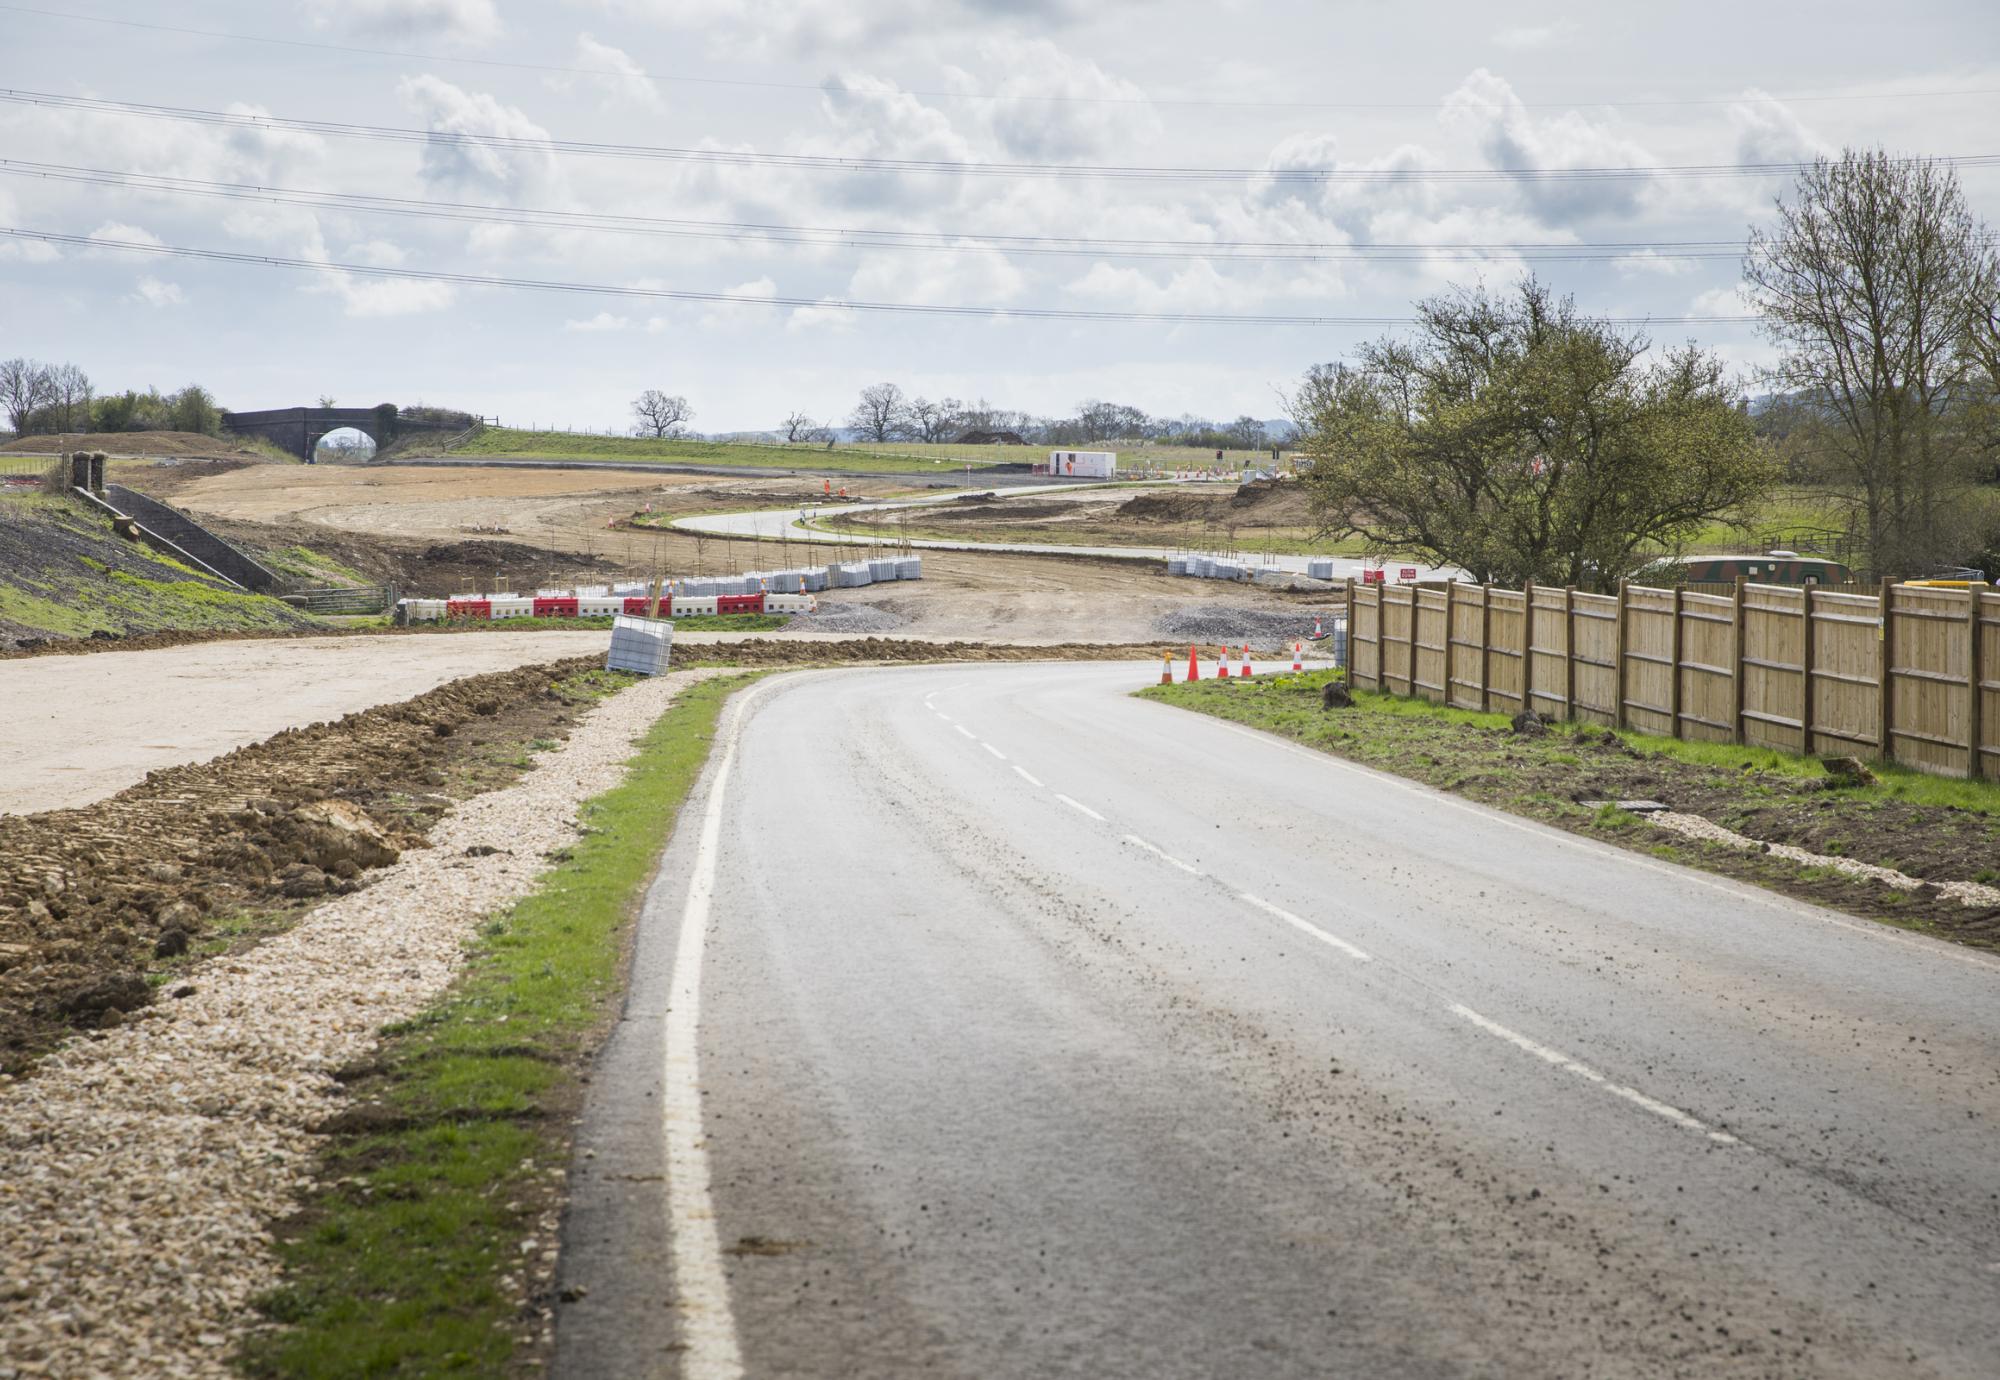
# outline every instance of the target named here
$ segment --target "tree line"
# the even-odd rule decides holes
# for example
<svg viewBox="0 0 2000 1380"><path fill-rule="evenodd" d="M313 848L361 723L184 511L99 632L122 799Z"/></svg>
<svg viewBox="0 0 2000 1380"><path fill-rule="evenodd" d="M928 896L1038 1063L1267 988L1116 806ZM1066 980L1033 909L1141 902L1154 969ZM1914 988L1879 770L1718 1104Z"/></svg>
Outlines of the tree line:
<svg viewBox="0 0 2000 1380"><path fill-rule="evenodd" d="M1853 150L1812 165L1747 242L1742 283L1777 361L1753 376L1772 395L1756 410L1716 354L1692 346L1655 350L1647 336L1589 318L1530 276L1509 291L1459 290L1417 304L1416 331L1364 345L1352 359L1311 369L1290 402L1312 470L1306 478L1324 536L1361 536L1374 551L1413 554L1498 584L1532 581L1608 589L1723 522L1748 534L1758 505L1783 478L1814 484L1836 504L1870 574L1904 577L1975 566L2000 574L2000 268L1993 232L1973 215L1948 165Z"/></svg>
<svg viewBox="0 0 2000 1380"><path fill-rule="evenodd" d="M222 411L209 391L195 383L164 395L155 388L98 394L85 371L72 363L52 364L19 357L0 361L0 408L10 429L18 436L145 431L177 431L219 436Z"/></svg>

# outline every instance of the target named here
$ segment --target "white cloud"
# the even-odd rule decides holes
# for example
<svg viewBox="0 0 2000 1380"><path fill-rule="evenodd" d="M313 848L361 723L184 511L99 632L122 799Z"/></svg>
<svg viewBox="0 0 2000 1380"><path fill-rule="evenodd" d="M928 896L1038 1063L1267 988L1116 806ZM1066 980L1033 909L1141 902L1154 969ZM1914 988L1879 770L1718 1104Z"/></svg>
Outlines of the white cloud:
<svg viewBox="0 0 2000 1380"><path fill-rule="evenodd" d="M156 308L182 305L186 300L182 289L178 284L148 276L143 276L136 281L133 299Z"/></svg>
<svg viewBox="0 0 2000 1380"><path fill-rule="evenodd" d="M757 305L754 300L712 304L698 317L697 326L706 329L730 328L748 325L762 325L770 322L771 307ZM746 299L773 299L777 294L776 282L771 278L764 276L724 289L728 296Z"/></svg>
<svg viewBox="0 0 2000 1380"><path fill-rule="evenodd" d="M466 44L484 44L499 36L503 28L493 0L306 0L306 7L316 28L336 27L347 32L409 38L442 38Z"/></svg>
<svg viewBox="0 0 2000 1380"><path fill-rule="evenodd" d="M491 95L469 92L429 73L401 81L398 94L420 115L433 137L424 147L420 165L425 182L438 189L512 198L517 204L551 206L564 199L564 177L550 146L550 133L517 108L504 105Z"/></svg>
<svg viewBox="0 0 2000 1380"><path fill-rule="evenodd" d="M159 238L143 228L122 223L107 221L89 234L88 239L105 243L158 247L163 243Z"/></svg>
<svg viewBox="0 0 2000 1380"><path fill-rule="evenodd" d="M654 0L596 0L600 7L612 13L651 20L667 27L700 35L711 52L736 58L766 59L778 56L817 56L871 52L966 31L986 31L1003 22L1043 32L1093 11L1083 0L656 0Z"/></svg>
<svg viewBox="0 0 2000 1380"><path fill-rule="evenodd" d="M1496 46L1513 51L1529 51L1543 49L1568 43L1580 31L1573 21L1562 19L1545 24L1510 26L1502 29L1491 35L1491 40Z"/></svg>
<svg viewBox="0 0 2000 1380"><path fill-rule="evenodd" d="M1446 98L1440 117L1445 126L1471 134L1490 166L1509 170L1655 166L1659 162L1643 145L1614 133L1607 125L1572 110L1554 118L1537 118L1528 111L1507 81L1480 67ZM1551 224L1596 217L1632 215L1639 210L1650 183L1642 178L1601 179L1537 178L1518 181L1517 194Z"/></svg>
<svg viewBox="0 0 2000 1380"><path fill-rule="evenodd" d="M630 318L607 311L599 312L590 318L565 320L562 329L567 332L586 333L605 333L622 332L631 326Z"/></svg>
<svg viewBox="0 0 2000 1380"><path fill-rule="evenodd" d="M550 79L550 86L567 93L586 86L600 92L602 109L624 107L658 112L665 106L657 86L631 56L622 49L600 41L587 31L579 34L575 45L573 63L576 67L589 69L588 73L564 73Z"/></svg>
<svg viewBox="0 0 2000 1380"><path fill-rule="evenodd" d="M453 284L416 280L377 280L338 275L333 278L334 289L343 300L346 316L358 318L397 317L441 310L453 304L456 294Z"/></svg>
<svg viewBox="0 0 2000 1380"><path fill-rule="evenodd" d="M1684 276L1694 271L1694 264L1687 259L1663 256L1650 247L1613 259L1613 267L1620 276L1628 279L1641 276L1674 277Z"/></svg>
<svg viewBox="0 0 2000 1380"><path fill-rule="evenodd" d="M995 34L979 41L975 71L952 68L946 73L955 89L997 97L974 102L971 114L1006 154L1023 160L1046 161L1076 160L1114 148L1125 162L1160 133L1161 124L1143 89L1043 37L1024 39ZM1066 95L1091 97L1087 100L1047 99Z"/></svg>

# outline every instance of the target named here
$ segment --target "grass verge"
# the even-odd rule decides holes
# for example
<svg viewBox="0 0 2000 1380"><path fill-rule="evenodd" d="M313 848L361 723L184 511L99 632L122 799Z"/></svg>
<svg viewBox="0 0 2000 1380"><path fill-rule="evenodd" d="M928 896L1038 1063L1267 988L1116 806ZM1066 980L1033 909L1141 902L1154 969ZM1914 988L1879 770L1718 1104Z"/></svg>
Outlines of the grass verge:
<svg viewBox="0 0 2000 1380"><path fill-rule="evenodd" d="M2000 864L2000 783L1953 780L1871 763L1878 784L1856 788L1832 788L1818 760L1758 748L1674 740L1580 724L1555 724L1544 738L1513 734L1508 716L1445 708L1422 700L1358 691L1353 710L1323 711L1320 690L1339 672L1310 672L1251 681L1212 681L1147 688L1140 696L1253 726L1318 749L1611 843L1746 880L1808 901L1974 945L2000 948L2000 913L1721 845L1697 843L1647 823L1636 814L1582 803L1650 798L1707 818L1749 838L1884 866L1927 880L1993 882Z"/></svg>
<svg viewBox="0 0 2000 1380"><path fill-rule="evenodd" d="M450 454L463 457L618 460L672 464L728 465L786 470L815 470L894 474L948 474L969 464L977 468L1025 458L1020 452L996 455L986 448L974 448L974 454L918 455L854 444L841 444L830 450L816 446L599 436L487 426L452 446Z"/></svg>
<svg viewBox="0 0 2000 1380"><path fill-rule="evenodd" d="M248 1375L263 1377L495 1376L512 1373L541 1334L540 1301L523 1293L523 1239L534 1236L557 1197L584 1067L617 1003L627 928L676 815L704 765L723 702L753 675L712 679L684 691L641 741L624 782L582 806L585 836L530 895L484 926L458 984L422 1016L387 1030L377 1057L350 1082L356 1101L334 1126L319 1188L277 1244L287 1282L261 1305L278 1327L252 1341L239 1360Z"/></svg>

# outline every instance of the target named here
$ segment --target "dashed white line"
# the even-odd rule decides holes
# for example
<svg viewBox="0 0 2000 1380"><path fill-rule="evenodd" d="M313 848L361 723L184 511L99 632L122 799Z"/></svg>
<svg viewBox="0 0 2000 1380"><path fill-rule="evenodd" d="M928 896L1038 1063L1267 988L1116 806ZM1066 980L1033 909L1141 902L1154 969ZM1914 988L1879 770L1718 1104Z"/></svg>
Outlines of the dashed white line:
<svg viewBox="0 0 2000 1380"><path fill-rule="evenodd" d="M1172 866L1195 876L1205 875L1200 869L1166 852L1144 839L1132 834L1122 836L1124 842L1151 853Z"/></svg>
<svg viewBox="0 0 2000 1380"><path fill-rule="evenodd" d="M1358 947L1323 930L1302 918L1251 893L1239 892L1239 899L1280 919L1310 936L1358 961L1371 961L1370 955Z"/></svg>
<svg viewBox="0 0 2000 1380"><path fill-rule="evenodd" d="M1105 817L1089 807L1064 794L1056 793L1056 799L1075 810L1099 822L1103 822Z"/></svg>
<svg viewBox="0 0 2000 1380"><path fill-rule="evenodd" d="M1615 1095L1686 1129L1701 1132L1714 1142L1726 1145L1742 1145L1738 1138L1726 1132L1712 1129L1699 1119L1677 1108L1613 1081L1587 1065L1487 1018L1462 1004L1455 1003L1448 1009L1481 1029L1554 1066L1577 1075Z"/></svg>
<svg viewBox="0 0 2000 1380"><path fill-rule="evenodd" d="M1020 766L1014 765L1013 770L1031 785L1037 788L1043 788L1043 783Z"/></svg>
<svg viewBox="0 0 2000 1380"><path fill-rule="evenodd" d="M981 743L985 750L991 754L996 758L1003 761L1007 760L1004 754L990 743Z"/></svg>
<svg viewBox="0 0 2000 1380"><path fill-rule="evenodd" d="M967 738L976 740L976 735L961 725L954 723L954 727L959 733Z"/></svg>

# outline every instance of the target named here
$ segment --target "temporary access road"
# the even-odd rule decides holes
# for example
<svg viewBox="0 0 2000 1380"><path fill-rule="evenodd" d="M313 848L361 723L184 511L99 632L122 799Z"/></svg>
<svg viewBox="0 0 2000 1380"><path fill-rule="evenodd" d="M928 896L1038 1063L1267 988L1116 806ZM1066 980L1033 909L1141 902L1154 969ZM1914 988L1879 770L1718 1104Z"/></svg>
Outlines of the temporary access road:
<svg viewBox="0 0 2000 1380"><path fill-rule="evenodd" d="M1232 725L1127 696L1152 667L1039 665L818 672L766 680L734 703L644 908L628 1005L592 1081L564 1244L559 1376L1966 1376L2000 1374L2000 1216L1993 1138L2000 1107L2000 966L1990 957L1845 917L1518 819Z"/></svg>

